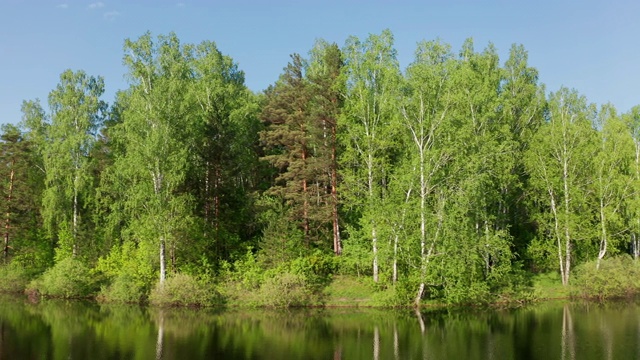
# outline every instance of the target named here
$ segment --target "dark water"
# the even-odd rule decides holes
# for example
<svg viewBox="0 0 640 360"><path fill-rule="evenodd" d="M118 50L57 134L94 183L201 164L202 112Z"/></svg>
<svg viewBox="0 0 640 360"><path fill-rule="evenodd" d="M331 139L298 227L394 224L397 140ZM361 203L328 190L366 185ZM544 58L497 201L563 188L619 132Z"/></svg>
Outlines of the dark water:
<svg viewBox="0 0 640 360"><path fill-rule="evenodd" d="M582 304L548 303L512 310L434 311L418 314L413 311L341 309L294 311L265 311L165 309L144 308L133 306L108 306L79 302L44 301L38 304L29 304L21 298L0 297L0 359L304 359L596 359L640 359L640 308L637 303Z"/></svg>

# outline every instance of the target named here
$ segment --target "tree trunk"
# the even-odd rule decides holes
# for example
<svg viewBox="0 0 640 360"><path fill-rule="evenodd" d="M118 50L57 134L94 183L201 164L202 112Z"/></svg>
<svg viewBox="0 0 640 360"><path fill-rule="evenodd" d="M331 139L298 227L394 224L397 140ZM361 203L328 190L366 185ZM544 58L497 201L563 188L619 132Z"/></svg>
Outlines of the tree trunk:
<svg viewBox="0 0 640 360"><path fill-rule="evenodd" d="M564 207L565 218L564 220L565 224L564 228L565 238L565 262L563 278L562 282L564 286L567 286L569 282L570 271L571 261L571 248L570 225L569 221L570 213L570 207L569 178L568 161L567 157L568 152L565 143L563 162L563 175L564 197L565 209Z"/></svg>
<svg viewBox="0 0 640 360"><path fill-rule="evenodd" d="M562 242L560 234L558 214L554 195L552 190L549 188L550 202L551 208L554 218L554 232L556 237L558 252L559 267L561 275L561 279L564 286L565 284L565 278L564 257L562 251Z"/></svg>
<svg viewBox="0 0 640 360"><path fill-rule="evenodd" d="M379 278L378 271L379 273L378 264L378 258L377 239L377 235L375 226L374 222L372 229L372 239L373 261L373 281L377 283L379 279Z"/></svg>
<svg viewBox="0 0 640 360"><path fill-rule="evenodd" d="M338 211L338 194L337 189L338 183L336 147L337 142L336 129L335 124L331 129L332 133L331 156L331 186L332 208L332 216L333 238L334 251L335 255L341 255L342 251L340 233Z"/></svg>
<svg viewBox="0 0 640 360"><path fill-rule="evenodd" d="M308 191L308 187L307 180L304 174L302 179L303 213L303 227L305 243L308 249L310 245L310 233L309 214ZM307 155L305 146L306 146L304 142L302 143L303 148L301 156L306 171L306 165ZM304 125L302 128L304 134Z"/></svg>
<svg viewBox="0 0 640 360"><path fill-rule="evenodd" d="M165 248L165 240L164 236L160 236L160 248L159 252L160 266L160 282L161 286L165 282L166 278L166 269Z"/></svg>
<svg viewBox="0 0 640 360"><path fill-rule="evenodd" d="M76 258L77 252L77 238L78 216L78 197L77 188L74 184L73 208L73 220L72 239L73 243L72 244L72 257ZM77 179L77 174L76 177Z"/></svg>
<svg viewBox="0 0 640 360"><path fill-rule="evenodd" d="M424 173L424 151L421 143L418 143L420 155L420 187L421 185L420 194L420 248L421 254L420 259L420 282L415 301L415 306L419 307L424 292L426 271L426 255L425 251L426 241L426 218L425 214L426 208L426 200L427 192Z"/></svg>
<svg viewBox="0 0 640 360"><path fill-rule="evenodd" d="M600 211L601 233L601 239L599 252L596 265L596 269L599 269L601 261L606 254L607 250L607 234L606 230L605 221L604 206L602 198L600 201Z"/></svg>
<svg viewBox="0 0 640 360"><path fill-rule="evenodd" d="M374 219L370 219L371 223L371 227L373 260L373 278L374 282L378 283L378 257L377 238L376 223ZM368 191L370 206L373 207L374 196L373 185L373 155L369 151L367 164L368 168Z"/></svg>
<svg viewBox="0 0 640 360"><path fill-rule="evenodd" d="M13 188L14 182L14 173L15 175L14 168L15 160L12 160L11 165L10 177L9 182L8 194L6 206L7 206L7 210L5 220L5 228L4 241L3 254L4 262L6 263L8 259L9 246L10 234L10 230L11 224L10 226L11 211L10 207L12 199Z"/></svg>
<svg viewBox="0 0 640 360"><path fill-rule="evenodd" d="M392 283L395 285L397 283L398 277L397 258L399 237L397 233L394 235L393 260L393 268Z"/></svg>

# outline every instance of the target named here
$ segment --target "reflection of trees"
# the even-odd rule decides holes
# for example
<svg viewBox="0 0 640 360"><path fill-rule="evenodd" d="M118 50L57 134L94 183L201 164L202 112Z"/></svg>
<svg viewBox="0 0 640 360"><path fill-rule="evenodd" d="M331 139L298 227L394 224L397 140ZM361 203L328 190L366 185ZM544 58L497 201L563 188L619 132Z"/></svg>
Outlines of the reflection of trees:
<svg viewBox="0 0 640 360"><path fill-rule="evenodd" d="M568 359L575 360L576 356L575 351L575 343L574 326L570 308L570 304L565 304L563 308L562 330L561 359Z"/></svg>
<svg viewBox="0 0 640 360"><path fill-rule="evenodd" d="M607 360L613 360L613 337L611 325L608 320L608 317L600 314L600 331L602 335L604 342L604 350Z"/></svg>
<svg viewBox="0 0 640 360"><path fill-rule="evenodd" d="M164 314L162 310L162 308L159 312L158 327L158 332L156 344L156 360L159 360L163 358L163 348L164 326Z"/></svg>
<svg viewBox="0 0 640 360"><path fill-rule="evenodd" d="M399 341L397 324L394 320L393 329L393 338L394 356L394 360L398 360L400 356L399 355Z"/></svg>
<svg viewBox="0 0 640 360"><path fill-rule="evenodd" d="M639 308L634 304L581 307L576 305L544 304L520 310L436 311L334 309L329 310L273 311L266 310L221 312L210 309L163 309L134 306L100 306L78 302L44 301L36 305L20 303L2 303L0 298L0 359L24 358L91 358L172 359L220 357L224 358L269 359L283 358L328 359L493 359L516 358L528 353L531 359L604 359L639 358L640 352L635 341L640 329L638 322Z"/></svg>

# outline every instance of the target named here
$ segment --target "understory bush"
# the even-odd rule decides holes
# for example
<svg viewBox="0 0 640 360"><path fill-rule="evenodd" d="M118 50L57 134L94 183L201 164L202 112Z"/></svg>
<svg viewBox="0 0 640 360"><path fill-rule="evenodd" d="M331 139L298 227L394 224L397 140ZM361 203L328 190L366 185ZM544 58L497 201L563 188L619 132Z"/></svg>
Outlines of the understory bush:
<svg viewBox="0 0 640 360"><path fill-rule="evenodd" d="M132 276L125 274L121 274L114 279L111 284L102 287L97 297L98 301L104 302L127 303L139 303L145 300L147 293L145 286Z"/></svg>
<svg viewBox="0 0 640 360"><path fill-rule="evenodd" d="M89 268L81 261L72 257L68 257L57 262L53 267L49 269L40 277L30 283L26 290L31 293L36 292L45 296L65 298L85 298L94 295L97 289L97 285L93 278Z"/></svg>
<svg viewBox="0 0 640 360"><path fill-rule="evenodd" d="M259 290L260 305L272 307L296 307L312 305L319 300L312 288L303 275L287 272L283 272L267 276Z"/></svg>
<svg viewBox="0 0 640 360"><path fill-rule="evenodd" d="M11 262L8 264L0 267L0 292L11 293L20 293L24 291L30 279L27 269L21 264L17 262Z"/></svg>
<svg viewBox="0 0 640 360"><path fill-rule="evenodd" d="M179 273L169 277L162 283L158 282L151 292L149 298L150 304L161 306L212 306L221 303L220 295L212 285L203 281L199 281L191 275Z"/></svg>
<svg viewBox="0 0 640 360"><path fill-rule="evenodd" d="M316 305L323 304L324 290L331 281L336 265L332 255L316 251L306 256L297 258L281 264L274 268L266 269L261 265L253 254L249 252L231 265L225 265L221 274L223 279L222 294L231 304L249 306L292 307Z"/></svg>
<svg viewBox="0 0 640 360"><path fill-rule="evenodd" d="M620 298L632 296L640 293L640 265L628 255L620 255L618 256L601 260L599 269L596 268L597 264L595 260L577 266L575 270L575 275L573 279L573 296L601 299Z"/></svg>

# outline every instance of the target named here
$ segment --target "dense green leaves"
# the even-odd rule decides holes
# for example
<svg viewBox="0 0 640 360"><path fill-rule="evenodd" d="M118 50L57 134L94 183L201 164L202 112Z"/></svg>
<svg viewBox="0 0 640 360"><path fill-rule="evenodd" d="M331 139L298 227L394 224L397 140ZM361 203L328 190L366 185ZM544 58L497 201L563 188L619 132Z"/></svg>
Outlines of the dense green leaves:
<svg viewBox="0 0 640 360"><path fill-rule="evenodd" d="M503 65L492 43L479 53L469 38L457 53L440 40L418 42L413 62L402 72L390 30L360 38L350 37L342 48L318 39L306 58L295 53L277 81L262 94L254 94L244 86L244 72L211 41L183 45L175 34L125 39L123 59L129 83L108 109L102 99L103 79L67 70L49 96L47 112L37 100L24 102L22 128L3 126L0 147L0 204L4 259L32 278L50 268L33 286L41 292L72 297L98 288L92 281L80 290L66 291L67 284L92 276L101 283L101 299L128 302L145 300L152 291L155 301L179 304L215 302L216 280L226 300L277 305L299 305L319 302L333 272L370 279L391 305L428 300L451 302L482 302L526 287L524 272L559 271L564 286L569 284L573 267L579 266L579 281L609 263L609 257L629 251L636 260L640 252L640 106L620 116L610 104L598 109L576 91L563 88L547 96L523 46L513 46ZM71 263L83 264L83 274L65 271Z"/></svg>

